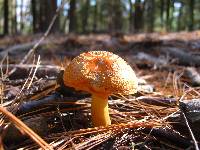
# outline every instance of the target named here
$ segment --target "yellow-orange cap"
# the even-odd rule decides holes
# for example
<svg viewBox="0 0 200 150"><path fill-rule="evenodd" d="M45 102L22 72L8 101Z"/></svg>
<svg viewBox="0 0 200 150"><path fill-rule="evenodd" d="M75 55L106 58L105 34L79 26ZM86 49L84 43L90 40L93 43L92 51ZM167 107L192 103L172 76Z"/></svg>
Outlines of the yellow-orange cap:
<svg viewBox="0 0 200 150"><path fill-rule="evenodd" d="M78 90L81 90L89 92L93 94L105 95L116 94L132 94L137 92L137 87L138 85L137 78L134 72L130 66L126 63L127 62L117 55L110 52L104 51L88 51L90 52L83 53L73 59L71 63L66 67L63 78L64 82L65 85L68 86L73 87Z"/></svg>

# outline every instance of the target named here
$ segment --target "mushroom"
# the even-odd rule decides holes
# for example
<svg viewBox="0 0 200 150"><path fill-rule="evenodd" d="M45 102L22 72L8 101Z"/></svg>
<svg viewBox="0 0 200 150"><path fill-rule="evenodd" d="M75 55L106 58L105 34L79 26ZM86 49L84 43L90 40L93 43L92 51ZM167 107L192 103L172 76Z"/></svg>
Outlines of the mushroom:
<svg viewBox="0 0 200 150"><path fill-rule="evenodd" d="M137 88L138 84L136 75L132 69L127 63L127 62L117 55L110 52L104 51L90 51L81 54L73 59L69 65L65 69L63 77L64 84L67 86L73 87L77 90L82 90L91 93L92 97L91 109L92 121L94 126L107 126L111 124L111 121L109 116L108 105L108 96L112 94L125 94L123 95L133 94L137 92Z"/></svg>

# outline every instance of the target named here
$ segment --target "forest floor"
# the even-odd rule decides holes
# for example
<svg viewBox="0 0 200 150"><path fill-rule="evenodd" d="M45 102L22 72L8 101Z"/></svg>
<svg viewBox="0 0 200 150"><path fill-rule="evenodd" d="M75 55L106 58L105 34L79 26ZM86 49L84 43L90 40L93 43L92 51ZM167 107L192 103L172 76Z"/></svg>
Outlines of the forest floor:
<svg viewBox="0 0 200 150"><path fill-rule="evenodd" d="M200 92L200 67L200 31L193 32L167 33L138 34L134 35L115 34L111 35L106 34L76 35L72 34L68 35L50 35L45 39L28 59L24 59L32 47L36 44L42 35L16 36L10 36L0 39L1 80L0 81L0 87L1 105L21 120L55 149L119 149L123 150L134 149L197 149L200 141ZM90 108L91 98L89 94L81 91L77 91L63 85L62 77L63 69L73 58L81 53L90 50L104 50L113 52L126 60L134 69L139 80L139 88L137 94L125 96L115 95L109 97L109 109L112 122L112 125L108 127L93 128L91 123ZM30 149L35 149L39 147L31 138L22 132L24 127L19 126L15 128L16 122L9 119L8 114L1 114L1 143L3 143L5 149L17 149L21 148ZM26 60L22 65L21 60Z"/></svg>

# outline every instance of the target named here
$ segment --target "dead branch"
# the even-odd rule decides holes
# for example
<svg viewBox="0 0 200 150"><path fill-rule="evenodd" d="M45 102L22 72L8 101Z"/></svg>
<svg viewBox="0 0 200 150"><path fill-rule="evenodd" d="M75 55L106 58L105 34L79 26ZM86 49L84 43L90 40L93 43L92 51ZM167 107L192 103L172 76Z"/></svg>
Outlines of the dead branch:
<svg viewBox="0 0 200 150"><path fill-rule="evenodd" d="M174 98L156 97L142 96L141 96L137 98L138 101L146 103L151 105L162 106L169 106L171 107L176 105L177 104L177 100Z"/></svg>
<svg viewBox="0 0 200 150"><path fill-rule="evenodd" d="M1 52L0 53L0 57L1 59L6 56L8 55L11 56L15 56L20 54L20 55L24 54L35 45L38 41L35 41L33 42L22 44L15 45L8 48ZM44 41L40 43L40 47L41 46L48 44L48 41Z"/></svg>
<svg viewBox="0 0 200 150"><path fill-rule="evenodd" d="M194 67L187 67L184 72L184 75L187 79L188 77L190 81L193 86L197 86L200 85L200 75Z"/></svg>
<svg viewBox="0 0 200 150"><path fill-rule="evenodd" d="M194 55L191 54L191 53L183 51L183 50L178 48L172 47L168 47L166 48L160 48L162 53L164 53L168 55L168 54L172 57L176 59L177 59L177 63L181 65L190 66L200 66L200 56Z"/></svg>
<svg viewBox="0 0 200 150"><path fill-rule="evenodd" d="M192 145L192 144L189 140L182 136L174 130L166 128L153 128L150 132L149 130L151 129L144 129L143 131L148 133L149 131L149 134L157 138L158 139L160 140L158 141L164 141L162 142L167 143L171 145L176 145L174 146L180 147L184 149L186 149Z"/></svg>
<svg viewBox="0 0 200 150"><path fill-rule="evenodd" d="M30 101L31 102L26 102L21 104L18 109L17 114L18 115L24 114L30 112L34 110L38 110L43 107L48 106L51 104L58 102L60 101L58 100L60 100L64 101L61 98L60 94L56 93L55 93L51 95L42 99L38 100Z"/></svg>
<svg viewBox="0 0 200 150"><path fill-rule="evenodd" d="M37 65L31 64L11 64L7 65L2 65L0 66L4 69L6 69L6 67L11 67L11 68L15 67L18 68L30 68L38 66ZM40 68L56 69L58 69L58 70L62 68L62 67L54 65L40 65L42 64L38 65L39 69Z"/></svg>
<svg viewBox="0 0 200 150"><path fill-rule="evenodd" d="M27 78L31 68L36 68L36 65L26 64L21 64L17 65L11 64L10 65L6 66L8 65L2 65L1 68L2 66L2 71L5 72L6 72L7 68L9 70L13 70L11 69L16 68L16 71L11 75L9 77L10 80L23 79ZM55 77L57 76L60 71L61 67L52 65L38 65L38 68L36 73L36 77L38 78Z"/></svg>
<svg viewBox="0 0 200 150"><path fill-rule="evenodd" d="M200 100L198 99L192 99L190 100L186 100L180 101L180 108L185 111L186 115L188 119L191 123L200 122Z"/></svg>
<svg viewBox="0 0 200 150"><path fill-rule="evenodd" d="M155 57L149 54L143 52L139 52L135 57L140 60L144 60L154 64L155 65L167 65L168 61L166 59L160 58Z"/></svg>

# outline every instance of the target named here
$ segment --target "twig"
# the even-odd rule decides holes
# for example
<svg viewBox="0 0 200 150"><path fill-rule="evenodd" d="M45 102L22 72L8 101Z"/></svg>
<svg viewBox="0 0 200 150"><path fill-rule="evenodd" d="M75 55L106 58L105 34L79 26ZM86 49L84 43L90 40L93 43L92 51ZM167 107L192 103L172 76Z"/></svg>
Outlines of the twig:
<svg viewBox="0 0 200 150"><path fill-rule="evenodd" d="M49 150L53 150L53 148L47 143L38 135L31 129L20 120L15 116L4 108L5 107L0 107L0 112L1 112L6 116L8 117L10 121L14 123L17 127L28 135L29 135L29 137L37 143L41 148Z"/></svg>
<svg viewBox="0 0 200 150"><path fill-rule="evenodd" d="M187 51L185 51L181 49L173 47L168 47L166 48L162 48L160 49L162 53L167 53L178 61L177 63L181 65L192 66L200 66L200 56L196 55L193 55Z"/></svg>
<svg viewBox="0 0 200 150"><path fill-rule="evenodd" d="M21 54L25 53L24 54L28 51L26 50L30 50L38 41L37 39L37 41L33 41L26 43L22 43L15 45L12 46L6 49L1 52L0 53L0 58L6 57L10 55L13 56L17 55L15 54L19 54L23 53ZM44 41L46 40L42 41L42 43L40 43L40 47L41 46L45 45L49 43L49 42L48 40Z"/></svg>

